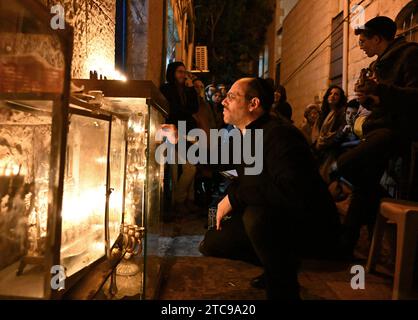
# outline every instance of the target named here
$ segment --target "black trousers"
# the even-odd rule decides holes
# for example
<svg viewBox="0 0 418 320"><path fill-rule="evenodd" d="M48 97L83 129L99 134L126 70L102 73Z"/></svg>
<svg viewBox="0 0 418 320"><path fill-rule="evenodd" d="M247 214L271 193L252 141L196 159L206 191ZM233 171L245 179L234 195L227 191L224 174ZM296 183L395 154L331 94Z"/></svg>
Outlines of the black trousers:
<svg viewBox="0 0 418 320"><path fill-rule="evenodd" d="M205 235L204 240L200 243L199 250L203 255L227 259L243 261L254 265L261 266L261 263L257 255L245 230L242 218L242 213L234 213L230 219L223 222L222 225L222 230L218 231L214 230L208 230Z"/></svg>
<svg viewBox="0 0 418 320"><path fill-rule="evenodd" d="M221 231L208 231L200 247L201 252L206 255L234 259L239 259L251 262L260 262L265 270L265 275L268 299L275 300L300 300L298 277L299 260L296 252L296 239L293 238L295 234L294 229L289 223L282 219L277 219L277 212L269 212L260 207L247 207L241 215L237 214L233 215L232 219L223 223Z"/></svg>
<svg viewBox="0 0 418 320"><path fill-rule="evenodd" d="M344 243L353 249L359 239L360 231L362 225L368 225L371 227L374 225L381 198L387 195L380 185L380 181L388 165L389 161L399 150L400 141L390 129L377 129L366 135L364 140L357 146L339 157L337 163L339 173L353 185L353 189L352 200L344 224L345 230L343 238Z"/></svg>

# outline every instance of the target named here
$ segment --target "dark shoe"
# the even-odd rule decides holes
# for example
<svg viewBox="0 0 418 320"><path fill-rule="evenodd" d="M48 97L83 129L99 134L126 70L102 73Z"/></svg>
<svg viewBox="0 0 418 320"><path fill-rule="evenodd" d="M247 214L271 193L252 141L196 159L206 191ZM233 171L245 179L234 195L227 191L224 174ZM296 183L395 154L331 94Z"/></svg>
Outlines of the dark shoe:
<svg viewBox="0 0 418 320"><path fill-rule="evenodd" d="M251 285L253 288L260 289L266 289L265 276L264 272L263 274L251 280Z"/></svg>

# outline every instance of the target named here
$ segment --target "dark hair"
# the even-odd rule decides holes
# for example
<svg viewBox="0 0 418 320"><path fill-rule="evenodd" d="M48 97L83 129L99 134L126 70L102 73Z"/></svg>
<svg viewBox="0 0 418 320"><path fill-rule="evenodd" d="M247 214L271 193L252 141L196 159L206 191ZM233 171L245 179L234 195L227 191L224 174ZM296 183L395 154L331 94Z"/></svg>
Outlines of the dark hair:
<svg viewBox="0 0 418 320"><path fill-rule="evenodd" d="M397 24L393 20L388 17L383 16L379 16L368 21L365 25L360 27L355 30L355 35L363 34L366 38L370 39L374 36L379 36L383 38L388 41L394 40L396 35L397 29Z"/></svg>
<svg viewBox="0 0 418 320"><path fill-rule="evenodd" d="M214 94L219 91L216 86L215 84L211 84L205 87L205 94L210 100ZM213 91L210 95L211 88Z"/></svg>
<svg viewBox="0 0 418 320"><path fill-rule="evenodd" d="M280 92L281 95L279 103L281 104L282 103L287 102L287 93L285 87L279 84L275 86L275 88L274 92Z"/></svg>
<svg viewBox="0 0 418 320"><path fill-rule="evenodd" d="M268 112L271 108L274 102L274 89L265 79L259 78L251 78L247 84L247 91L245 96L248 101L254 98L258 98L264 111Z"/></svg>
<svg viewBox="0 0 418 320"><path fill-rule="evenodd" d="M266 80L267 82L271 87L275 88L275 83L274 79L270 78L265 78L265 82Z"/></svg>
<svg viewBox="0 0 418 320"><path fill-rule="evenodd" d="M168 65L166 75L166 79L169 84L175 84L175 74L176 70L180 67L185 67L184 63L179 61L175 62L173 62Z"/></svg>
<svg viewBox="0 0 418 320"><path fill-rule="evenodd" d="M305 108L304 117L305 118L307 119L310 113L315 110L316 111L319 113L320 113L320 109L318 105L314 104L311 104L309 105Z"/></svg>
<svg viewBox="0 0 418 320"><path fill-rule="evenodd" d="M357 99L353 99L348 102L346 106L346 111L348 108L355 109L359 109L360 107L360 103Z"/></svg>
<svg viewBox="0 0 418 320"><path fill-rule="evenodd" d="M205 87L205 92L209 92L210 89L214 89L217 90L217 89L216 85L212 83L213 84L210 84Z"/></svg>
<svg viewBox="0 0 418 320"><path fill-rule="evenodd" d="M330 96L333 89L337 89L339 90L341 95L340 100L337 106L337 109L340 109L344 107L347 103L347 98L344 91L341 87L336 85L333 85L328 88L323 98L323 100L318 121L318 128L320 129L322 126L326 118L329 114L331 112L331 108L328 101L329 96Z"/></svg>
<svg viewBox="0 0 418 320"><path fill-rule="evenodd" d="M194 82L198 81L202 82L203 85L203 82L200 78L196 77L192 80L192 83L196 83Z"/></svg>

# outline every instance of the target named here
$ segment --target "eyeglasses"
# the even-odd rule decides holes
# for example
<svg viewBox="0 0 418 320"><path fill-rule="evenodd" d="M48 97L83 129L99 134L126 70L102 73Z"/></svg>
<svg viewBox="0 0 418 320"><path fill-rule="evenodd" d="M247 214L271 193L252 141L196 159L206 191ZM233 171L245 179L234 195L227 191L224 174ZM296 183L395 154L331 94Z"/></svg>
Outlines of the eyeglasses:
<svg viewBox="0 0 418 320"><path fill-rule="evenodd" d="M359 46L363 46L366 42L368 39L362 39L364 40L360 39L359 40L358 42Z"/></svg>
<svg viewBox="0 0 418 320"><path fill-rule="evenodd" d="M243 97L247 100L249 101L255 97L251 97L246 95L242 95L238 93L228 92L226 95L226 99L231 100L229 101L235 100L239 97Z"/></svg>
<svg viewBox="0 0 418 320"><path fill-rule="evenodd" d="M240 96L239 94L231 92L228 92L226 95L226 97L227 99L233 101L231 100L236 100L238 96Z"/></svg>

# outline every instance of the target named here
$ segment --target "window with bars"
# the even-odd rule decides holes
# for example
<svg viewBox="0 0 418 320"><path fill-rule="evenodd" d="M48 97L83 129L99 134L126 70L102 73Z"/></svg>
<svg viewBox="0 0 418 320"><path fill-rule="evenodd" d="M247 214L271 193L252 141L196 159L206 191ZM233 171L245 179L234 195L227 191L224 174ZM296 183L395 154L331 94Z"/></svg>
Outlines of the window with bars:
<svg viewBox="0 0 418 320"><path fill-rule="evenodd" d="M343 70L343 40L344 36L343 31L343 24L344 16L342 12L336 16L332 21L331 51L330 81L330 85L335 85L342 86Z"/></svg>
<svg viewBox="0 0 418 320"><path fill-rule="evenodd" d="M404 7L401 11L396 19L396 22L398 26L398 36L405 36L408 41L418 42L418 0L414 0Z"/></svg>
<svg viewBox="0 0 418 320"><path fill-rule="evenodd" d="M208 72L208 56L207 47L205 46L196 46L195 49L195 62L196 70L200 71L201 72Z"/></svg>

